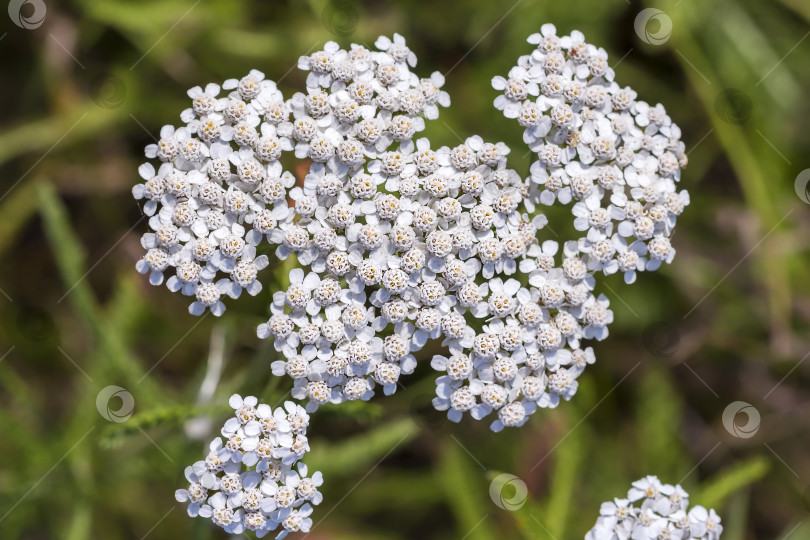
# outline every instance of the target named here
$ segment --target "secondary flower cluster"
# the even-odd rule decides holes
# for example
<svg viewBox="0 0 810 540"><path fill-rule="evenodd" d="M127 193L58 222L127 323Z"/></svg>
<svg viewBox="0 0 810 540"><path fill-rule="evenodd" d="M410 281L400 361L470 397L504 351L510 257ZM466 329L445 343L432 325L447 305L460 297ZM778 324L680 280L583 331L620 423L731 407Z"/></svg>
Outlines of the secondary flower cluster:
<svg viewBox="0 0 810 540"><path fill-rule="evenodd" d="M254 531L259 538L281 526L283 530L275 537L280 540L290 532L308 532L312 524L312 505L318 505L323 498L318 488L323 482L321 472L308 476L307 466L300 461L309 450L306 432L310 417L303 408L289 401L275 410L251 396L243 398L234 394L228 402L236 414L225 423L221 431L222 437L212 441L206 458L185 469L185 474L190 486L176 491L176 499L180 502L188 503L188 514L193 517L199 516L208 519L231 534L238 535L247 530Z"/></svg>
<svg viewBox="0 0 810 540"><path fill-rule="evenodd" d="M381 37L374 52L356 45L346 52L330 41L324 50L301 59L300 68L311 70L307 94L298 93L286 101L274 83L255 69L242 78L190 89L191 107L181 113L182 127L163 126L158 143L146 146L146 157L159 160L159 164L144 163L138 170L144 182L133 187L134 198L147 200L144 207L151 231L141 237L146 253L136 266L139 272L147 274L152 285L163 284L166 271L174 274L164 281L170 290L194 297L190 312L198 316L208 309L217 316L224 312L223 293L235 299L244 291L255 296L262 289L257 273L269 264L266 255L257 256L257 247L262 241L281 246L279 255L305 251L310 241L297 221L314 217L317 201L293 188L296 178L282 166L283 155L294 151L295 158L312 160L312 174L346 176L347 172L382 154L392 143L408 149L414 134L424 129L424 117L437 118L439 105L447 106L450 98L440 88L445 80L437 73L427 79L420 79L408 69L416 60L399 35L392 40ZM357 178L356 183L372 187L371 179Z"/></svg>
<svg viewBox="0 0 810 540"><path fill-rule="evenodd" d="M495 107L524 127L524 141L539 159L531 165L531 181L541 190L540 201L544 204L573 204L574 227L584 234L576 243L590 271L601 271L606 274L622 272L627 283L635 281L637 271L657 269L663 262L670 263L675 253L669 239L677 217L689 202L688 192L676 190L681 168L687 163L680 131L660 104L655 106L636 100L636 91L616 83L605 50L585 42L582 33L575 31L566 36L557 36L554 25L546 24L527 40L537 48L529 55L521 56L506 78L494 77L491 85L504 93L495 99Z"/></svg>
<svg viewBox="0 0 810 540"><path fill-rule="evenodd" d="M661 484L657 477L649 476L633 483L626 498L603 503L600 510L600 515L594 528L587 533L585 540L658 540L662 539L675 540L697 539L704 540L717 540L723 532L720 518L713 509L708 511L704 507L697 505L689 508L688 499L689 495L678 485Z"/></svg>
<svg viewBox="0 0 810 540"><path fill-rule="evenodd" d="M494 413L493 430L522 425L538 407L554 407L575 395L578 377L595 356L584 340L605 338L613 316L605 296L594 296L595 273L622 273L629 284L640 270L654 270L675 255L668 238L689 197L675 189L685 157L679 131L660 105L651 107L614 82L604 51L586 43L579 32L560 38L551 24L528 40L538 47L505 77L493 78L493 85L504 92L494 104L525 127L524 140L538 156L527 179L507 167L508 147L472 136L454 148L432 146L428 139L413 139L449 100L438 72L423 80L410 71L417 61L401 36L378 38L373 52L355 44L345 51L334 43L299 60L299 68L308 72L307 91L285 101L274 84L257 71L222 85L229 95L220 98L217 84L189 90L193 106L182 113L183 128L164 127L159 144L147 146L147 154L164 162L157 171L147 163L139 169L145 181L132 191L143 199L153 232L142 237L147 252L137 267L159 285L166 269L175 268L167 287L195 297L190 312L222 314L221 295L257 294L262 287L256 276L269 260L256 252L262 246L281 260L293 256L297 263L286 290L274 291L270 318L256 329L260 338L271 338L284 359L272 363L272 373L294 378L293 398L306 400L310 413L323 403L370 398L379 385L389 395L416 366L414 354L430 340L441 340L447 354L435 356L430 364L438 373L434 406L456 422L467 412L477 420ZM562 243L537 238L547 221L535 206L573 203L574 227L584 235ZM280 161L285 152L311 161L302 182L285 170Z"/></svg>

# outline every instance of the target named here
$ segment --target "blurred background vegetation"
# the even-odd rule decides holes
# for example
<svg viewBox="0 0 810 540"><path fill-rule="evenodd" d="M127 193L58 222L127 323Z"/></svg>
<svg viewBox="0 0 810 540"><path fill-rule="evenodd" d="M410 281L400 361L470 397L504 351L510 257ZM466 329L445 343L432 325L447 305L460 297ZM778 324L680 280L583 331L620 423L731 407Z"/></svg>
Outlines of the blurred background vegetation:
<svg viewBox="0 0 810 540"><path fill-rule="evenodd" d="M230 304L226 318L188 316L185 299L154 287L134 271L145 223L130 193L144 146L187 105L186 88L242 75L255 66L280 82L287 94L304 86L296 58L330 40L371 44L377 35L400 32L419 57L418 72L444 71L453 104L426 132L437 143L451 145L474 132L512 146L513 167L527 171L520 129L492 108L491 76L505 73L530 47L524 39L550 21L564 34L575 28L608 50L619 81L653 103L662 102L683 130L690 161L682 182L693 197L673 239L679 255L672 265L628 288L617 279L602 282L616 315L609 339L595 346L598 361L581 380L581 391L570 404L536 414L525 428L492 435L483 421L451 424L429 407L434 381L425 364L394 397L321 410L313 419L311 464L326 474L325 501L317 510L311 539L580 539L597 517L600 502L625 493L630 482L648 473L684 486L697 502L716 507L724 519L725 539L810 538L810 458L810 362L803 362L809 347L810 283L807 272L810 208L794 189L794 180L809 164L810 3L804 0L671 0L645 4L635 0L569 0L565 2L464 0L247 2L234 0L46 1L47 13L40 27L26 30L1 17L0 161L0 537L38 539L222 538L207 522L189 519L172 494L184 484L183 467L201 457L205 440L192 437L221 422L230 393L254 394L273 404L284 398L290 386L269 374L275 351L255 338L255 326L265 315L272 284L257 297ZM492 478L505 471L527 483L530 500L513 513L496 506L488 493ZM107 422L96 409L96 395L109 385L119 385L134 395L135 414L125 422ZM723 427L722 412L735 400L749 403L762 415L758 432L750 438L735 437ZM653 5L673 21L671 36L658 46L645 43L633 29L638 12Z"/></svg>

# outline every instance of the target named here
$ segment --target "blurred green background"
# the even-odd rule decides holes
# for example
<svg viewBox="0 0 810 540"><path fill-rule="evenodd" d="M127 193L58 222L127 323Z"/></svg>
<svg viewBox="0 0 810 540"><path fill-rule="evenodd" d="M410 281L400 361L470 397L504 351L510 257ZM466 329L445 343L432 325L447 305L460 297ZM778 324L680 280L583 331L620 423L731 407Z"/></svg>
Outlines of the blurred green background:
<svg viewBox="0 0 810 540"><path fill-rule="evenodd" d="M600 502L623 495L633 480L652 473L669 483L682 483L694 502L714 506L723 518L726 539L810 538L810 430L809 293L807 246L810 224L806 190L809 161L810 3L805 0L670 0L644 4L634 0L504 1L307 2L48 0L43 24L27 30L0 15L0 126L0 537L36 539L223 538L208 522L188 518L172 493L184 485L183 468L202 456L205 441L191 436L223 421L230 393L255 394L271 404L285 398L289 380L274 380L268 367L278 353L254 336L273 288L271 277L259 297L232 302L223 319L189 317L185 299L151 286L134 269L145 224L130 194L145 145L187 106L186 88L242 75L255 66L277 80L288 95L304 86L296 58L331 40L372 44L378 34L402 33L419 58L418 73L445 72L453 106L427 127L435 143L451 145L474 133L512 146L513 166L525 173L528 165L519 127L492 108L491 76L506 73L518 55L531 51L524 38L550 21L564 34L576 28L608 51L619 81L651 103L662 102L683 131L690 162L682 181L693 197L672 241L679 252L673 264L629 287L616 278L600 282L616 314L609 339L596 345L597 363L583 377L577 398L556 410L537 413L524 428L492 435L485 422L450 423L429 408L434 379L426 362L394 397L320 410L312 420L310 464L325 472L325 501L316 511L312 539L579 539L597 518ZM490 496L490 481L501 471L515 475L528 486L529 500L514 512L499 508ZM95 408L100 389L120 385L135 397L134 414L124 422L108 422ZM760 426L752 437L735 437L721 422L724 409L739 400L759 411ZM637 13L652 5L672 21L671 36L653 19L646 30L665 42L651 46L633 30ZM35 12L31 2L20 8L29 19Z"/></svg>

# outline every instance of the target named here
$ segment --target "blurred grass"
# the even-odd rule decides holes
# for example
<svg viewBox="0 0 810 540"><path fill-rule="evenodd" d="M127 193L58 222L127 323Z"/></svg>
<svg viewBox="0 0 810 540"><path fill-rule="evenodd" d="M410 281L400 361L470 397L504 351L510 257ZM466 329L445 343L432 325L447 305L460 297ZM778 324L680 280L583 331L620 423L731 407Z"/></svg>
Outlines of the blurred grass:
<svg viewBox="0 0 810 540"><path fill-rule="evenodd" d="M450 424L429 410L430 370L420 368L397 396L344 407L326 407L313 417L311 464L326 474L324 505L316 510L313 539L578 538L594 523L600 502L623 494L631 481L651 473L670 483L682 482L696 502L718 508L729 540L808 537L808 366L800 361L809 348L810 288L807 278L808 207L794 193L794 179L807 165L810 4L802 0L600 1L489 3L478 0L453 2L299 2L70 0L48 6L44 25L28 32L7 22L0 32L4 109L0 115L0 166L4 186L0 195L0 431L0 537L5 538L223 538L200 520L190 520L172 498L185 466L200 458L206 441L189 437L200 420L221 421L226 397L236 391L278 404L288 397L289 384L269 376L275 350L255 337L255 325L265 314L273 283L284 283L287 265L280 266L260 296L231 305L223 321L190 318L183 300L149 285L132 269L139 254L140 212L129 194L143 147L186 106L186 88L241 75L254 66L281 82L283 90L299 89L305 77L293 68L299 55L328 40L371 43L379 33L402 33L419 56L418 72L448 71L447 88L455 104L426 130L438 144L457 145L456 135L476 134L511 145L513 165L524 172L528 164L517 127L493 111L489 78L506 73L518 55L529 52L524 38L550 20L564 33L576 28L609 52L619 79L652 103L661 102L683 130L690 162L682 181L693 197L673 240L679 254L673 265L626 288L620 279L606 281L616 315L610 339L595 346L598 362L583 378L578 398L556 410L539 413L521 430L490 434L485 423ZM498 470L516 475L527 484L530 499L514 513L501 509L489 499L489 484ZM754 438L734 439L719 420L727 403L745 400L762 412L762 424ZM663 46L645 45L632 30L635 16L648 5L664 10L673 22L673 33ZM135 396L135 412L127 422L110 423L94 406L99 389L121 385ZM212 397L199 397L212 355L224 358L223 375ZM751 110L728 101L726 89L738 90Z"/></svg>

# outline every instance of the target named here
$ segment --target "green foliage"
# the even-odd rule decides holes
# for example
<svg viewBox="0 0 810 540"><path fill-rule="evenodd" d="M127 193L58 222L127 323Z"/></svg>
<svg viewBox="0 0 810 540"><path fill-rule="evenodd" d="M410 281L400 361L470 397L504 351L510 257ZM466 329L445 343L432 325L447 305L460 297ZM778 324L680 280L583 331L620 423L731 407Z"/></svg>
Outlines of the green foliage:
<svg viewBox="0 0 810 540"><path fill-rule="evenodd" d="M680 446L678 431L683 413L681 398L664 368L659 366L651 366L643 371L642 378L637 387L636 409L637 443L639 449L640 471L654 471L663 478L674 478L679 470L688 470L688 462L685 462Z"/></svg>
<svg viewBox="0 0 810 540"><path fill-rule="evenodd" d="M324 475L345 476L353 476L368 471L401 445L406 445L408 440L414 437L417 432L417 428L412 420L405 418L394 421L389 421L367 432L327 445L316 446L317 440L313 443L311 452L307 457L308 466L314 469L323 471Z"/></svg>
<svg viewBox="0 0 810 540"><path fill-rule="evenodd" d="M109 449L119 447L131 441L133 435L137 434L142 430L158 427L169 428L181 428L186 421L206 415L214 415L218 417L227 417L231 411L225 402L204 406L179 405L173 406L160 406L132 416L126 422L110 424L104 427L98 442L103 449Z"/></svg>
<svg viewBox="0 0 810 540"><path fill-rule="evenodd" d="M690 162L682 178L693 202L679 220L674 264L628 288L619 276L607 282L616 317L609 339L594 346L598 362L582 377L579 396L557 409L539 413L523 428L492 435L481 422L450 423L423 413L436 376L425 368L430 353L419 356L420 367L396 396L320 409L312 419L310 467L325 472L325 502L313 515L318 526L309 538L406 540L520 538L541 540L580 538L596 519L599 503L624 493L631 481L651 473L672 484L683 477L694 502L718 509L730 540L809 537L802 480L767 472L781 468L773 453L804 477L808 418L796 413L807 400L807 365L798 361L807 350L810 286L807 277L808 207L794 193L794 181L810 152L806 134L810 8L805 0L664 2L574 0L557 3L529 0L505 5L477 0L441 3L418 0L385 3L313 0L306 2L72 0L48 4L45 25L33 31L6 24L0 42L7 52L3 65L4 128L0 134L0 164L5 182L0 201L0 451L0 534L3 538L210 539L226 537L199 520L190 520L172 496L184 484L183 467L201 458L207 441L187 438L189 420L222 421L230 393L254 394L276 406L289 398L290 381L270 376L269 365L279 354L254 336L274 289L285 286L292 259L272 267L261 295L232 306L222 320L190 318L185 300L150 286L134 270L144 218L130 194L143 147L187 105L186 88L241 75L254 66L280 81L285 92L304 80L294 67L299 56L330 39L371 44L379 33L403 33L419 57L418 72L445 71L453 104L426 132L438 144L456 145L456 134L478 134L510 144L512 165L525 173L529 162L518 129L492 110L491 76L505 73L519 55L530 52L524 38L550 20L564 33L576 27L608 51L618 79L652 103L661 102L683 130ZM747 400L763 413L761 430L751 439L733 439L721 425L722 409L734 400ZM632 29L635 16L649 5L664 10L673 22L673 35L660 47L642 43ZM497 507L488 495L497 470L513 473L528 485L529 499L513 512ZM100 389L119 384L135 397L135 413L123 423L108 422L95 407ZM679 339L672 352L655 355L643 338L654 319L677 327ZM730 122L722 98L724 89L738 89L751 103L750 116ZM120 81L125 93L119 101L105 101L99 82ZM349 24L347 35L335 35L333 16ZM200 386L205 379L215 380L213 392L203 397ZM210 370L222 358L221 375Z"/></svg>
<svg viewBox="0 0 810 540"><path fill-rule="evenodd" d="M755 457L736 464L704 482L699 492L693 495L692 502L707 507L718 507L723 504L728 497L746 488L762 479L770 468L770 461L763 457Z"/></svg>
<svg viewBox="0 0 810 540"><path fill-rule="evenodd" d="M483 480L484 475L478 466L464 450L460 442L456 439L445 441L441 459L438 469L438 482L444 492L447 503L457 524L456 529L471 540L493 540L495 536L490 521L491 506L487 500L488 492L486 484Z"/></svg>

